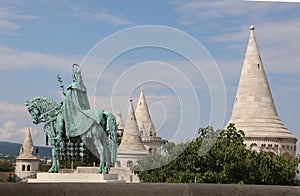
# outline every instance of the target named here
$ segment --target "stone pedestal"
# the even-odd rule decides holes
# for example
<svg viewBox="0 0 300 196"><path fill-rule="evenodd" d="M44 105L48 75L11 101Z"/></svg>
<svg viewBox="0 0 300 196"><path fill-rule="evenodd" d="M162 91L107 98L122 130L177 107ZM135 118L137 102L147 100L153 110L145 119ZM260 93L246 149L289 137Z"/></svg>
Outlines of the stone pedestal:
<svg viewBox="0 0 300 196"><path fill-rule="evenodd" d="M110 175L116 175L118 176L118 180L123 182L134 183L139 183L140 181L138 177L130 171L130 168L120 168L112 167L110 170ZM89 173L89 174L93 173L97 173L97 167L77 167L76 172L76 173L85 174Z"/></svg>
<svg viewBox="0 0 300 196"><path fill-rule="evenodd" d="M118 174L106 174L86 173L79 173L75 172L73 173L37 173L37 178L35 179L28 179L28 183L104 183L108 182L113 183L121 183L126 181L118 180Z"/></svg>

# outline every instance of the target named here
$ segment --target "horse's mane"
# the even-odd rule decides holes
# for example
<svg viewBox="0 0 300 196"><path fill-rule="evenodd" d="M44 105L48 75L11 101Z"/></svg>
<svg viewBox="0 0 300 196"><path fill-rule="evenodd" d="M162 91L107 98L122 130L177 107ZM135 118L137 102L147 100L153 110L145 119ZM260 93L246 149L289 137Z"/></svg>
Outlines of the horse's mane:
<svg viewBox="0 0 300 196"><path fill-rule="evenodd" d="M36 107L40 109L44 108L43 109L43 110L47 109L51 109L58 108L59 106L56 102L49 98L43 96L40 96L36 97L25 103L26 106L29 110L32 107Z"/></svg>

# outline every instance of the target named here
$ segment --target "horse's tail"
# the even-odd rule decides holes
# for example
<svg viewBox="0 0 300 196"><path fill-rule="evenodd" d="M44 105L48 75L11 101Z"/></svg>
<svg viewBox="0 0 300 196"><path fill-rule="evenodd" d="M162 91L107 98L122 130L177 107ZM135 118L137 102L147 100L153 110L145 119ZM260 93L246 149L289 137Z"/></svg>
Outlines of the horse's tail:
<svg viewBox="0 0 300 196"><path fill-rule="evenodd" d="M109 146L111 154L110 159L111 157L111 164L113 164L116 162L117 156L117 146L118 148L117 139L117 133L116 120L113 114L109 112L105 111L104 112L104 113L106 117L106 130L108 134L108 138Z"/></svg>

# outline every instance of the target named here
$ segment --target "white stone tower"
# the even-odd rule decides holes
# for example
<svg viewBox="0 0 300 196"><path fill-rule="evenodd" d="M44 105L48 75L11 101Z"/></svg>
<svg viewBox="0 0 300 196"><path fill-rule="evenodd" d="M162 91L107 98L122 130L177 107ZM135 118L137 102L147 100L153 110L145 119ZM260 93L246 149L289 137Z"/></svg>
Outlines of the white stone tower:
<svg viewBox="0 0 300 196"><path fill-rule="evenodd" d="M143 144L142 143L141 138L139 134L138 127L133 107L132 100L130 100L130 106L129 104L128 114L126 122L122 140L120 145L118 149L118 159L119 163L118 163L120 167L130 167L130 166L143 158L148 154Z"/></svg>
<svg viewBox="0 0 300 196"><path fill-rule="evenodd" d="M142 143L138 128L138 127L133 107L132 100L130 100L127 119L126 122L121 143L118 149L117 157L117 161L114 168L112 168L111 173L116 173L118 174L120 179L125 181L128 182L139 182L139 178L131 172L130 168L134 165L140 160L144 158L148 153Z"/></svg>
<svg viewBox="0 0 300 196"><path fill-rule="evenodd" d="M140 95L138 101L135 114L136 116L138 126L140 135L141 135L142 141L146 149L149 153L150 154L160 154L161 152L161 143L162 145L161 137L157 137L156 134L156 130L151 118L147 104L144 93L143 89L141 89Z"/></svg>
<svg viewBox="0 0 300 196"><path fill-rule="evenodd" d="M24 141L22 147L20 148L20 152L18 157L16 159L16 171L15 173L17 177L17 180L25 181L29 178L33 178L39 169L40 163L40 159L38 158L38 154L39 153L35 152L31 136L30 130L28 129L27 128Z"/></svg>
<svg viewBox="0 0 300 196"><path fill-rule="evenodd" d="M253 150L259 151L266 150L271 156L276 155L282 155L284 156L295 155L296 151L296 144L297 140L284 125L279 118L275 106L269 86L255 38L254 33L254 26L250 25L250 36L238 87L233 108L232 115L228 123L234 123L237 129L243 130L245 134L245 143L247 148Z"/></svg>

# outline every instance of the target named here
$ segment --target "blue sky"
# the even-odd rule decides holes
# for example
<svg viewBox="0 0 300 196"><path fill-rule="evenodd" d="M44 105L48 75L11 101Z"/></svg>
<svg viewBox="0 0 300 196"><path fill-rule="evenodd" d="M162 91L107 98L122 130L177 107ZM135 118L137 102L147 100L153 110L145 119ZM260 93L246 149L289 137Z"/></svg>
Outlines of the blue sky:
<svg viewBox="0 0 300 196"><path fill-rule="evenodd" d="M117 32L143 25L155 25L171 27L175 32L182 32L183 36L190 35L206 48L198 52L200 57L206 50L211 54L200 60L206 63L216 62L225 86L226 98L224 102L226 107L223 126L214 128L222 128L229 120L249 35L249 26L254 23L256 38L279 116L291 132L300 139L300 133L298 124L300 113L299 107L300 93L300 35L300 3L247 2L238 0L218 1L163 1L74 1L68 0L38 1L2 0L0 4L0 122L0 140L22 143L26 127L31 127L34 144L39 145L45 144L42 126L33 125L23 103L27 100L40 95L49 97L59 102L62 98L56 74L60 74L66 87L71 82L71 64L76 63L86 64L93 61L101 64L106 53L97 54L97 43ZM204 76L195 72L187 60L173 51L160 48L144 47L125 52L112 61L100 78L92 77L93 70L99 72L100 68L83 66L84 78L89 91L90 100L96 108L109 110L115 112L120 108L123 114L123 120L126 120L128 98L138 98L139 89L143 86L159 135L167 139L174 139L174 132L183 139L193 138L194 130L186 134L187 130L214 124L215 116L211 117L211 107L222 103L213 103L211 92L215 90L207 82ZM172 40L172 37L162 37L170 42L181 44L179 40ZM180 127L180 121L194 125ZM193 122L194 117L199 118L199 122ZM224 115L220 107L220 118ZM172 66L161 66L165 63ZM96 46L93 54L91 49ZM299 154L299 141L297 146Z"/></svg>

